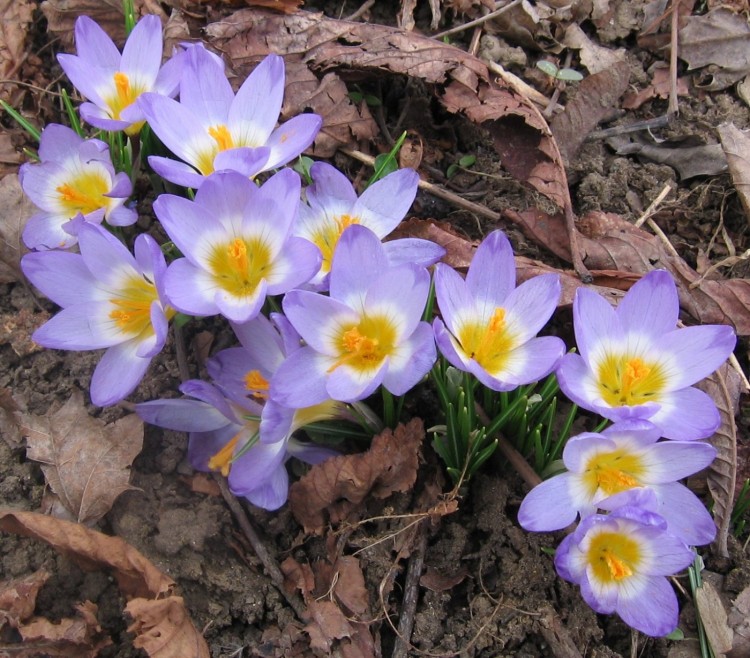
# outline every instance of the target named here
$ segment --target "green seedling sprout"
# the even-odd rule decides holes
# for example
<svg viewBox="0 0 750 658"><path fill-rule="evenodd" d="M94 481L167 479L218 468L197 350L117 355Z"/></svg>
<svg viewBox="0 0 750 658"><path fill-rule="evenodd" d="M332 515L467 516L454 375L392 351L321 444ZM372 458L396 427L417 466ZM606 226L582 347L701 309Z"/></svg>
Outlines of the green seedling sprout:
<svg viewBox="0 0 750 658"><path fill-rule="evenodd" d="M475 155L465 155L459 159L457 163L454 163L449 166L446 172L446 177L450 179L456 175L461 170L466 170L475 164L477 159Z"/></svg>
<svg viewBox="0 0 750 658"><path fill-rule="evenodd" d="M405 130L396 141L393 147L388 153L380 154L375 158L374 167L374 174L368 181L367 185L368 187L382 178L398 169L398 165L396 157L406 138L407 133Z"/></svg>
<svg viewBox="0 0 750 658"><path fill-rule="evenodd" d="M583 80L583 75L574 69L570 68L559 68L554 62L547 60L541 60L536 63L537 68L556 80L567 82L577 82Z"/></svg>

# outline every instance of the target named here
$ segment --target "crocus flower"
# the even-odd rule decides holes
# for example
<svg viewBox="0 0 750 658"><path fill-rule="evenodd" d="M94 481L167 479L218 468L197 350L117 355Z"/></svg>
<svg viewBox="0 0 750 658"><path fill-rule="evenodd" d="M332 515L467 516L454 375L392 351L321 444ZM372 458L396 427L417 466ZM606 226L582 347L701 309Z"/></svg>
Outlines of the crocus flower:
<svg viewBox="0 0 750 658"><path fill-rule="evenodd" d="M591 290L580 287L573 302L574 327L579 354L568 354L561 361L557 373L561 389L576 404L614 421L630 418L646 419L658 427L666 438L688 440L704 438L711 435L721 423L718 410L709 396L691 385L712 373L730 356L737 338L729 325L707 325L676 329L680 304L674 280L666 271L658 270L649 273L634 285L615 309L603 298Z"/></svg>
<svg viewBox="0 0 750 658"><path fill-rule="evenodd" d="M134 224L137 219L137 212L123 205L132 192L132 186L126 173L115 173L106 143L96 139L84 139L68 127L51 123L42 131L38 152L40 163L26 163L19 169L19 176L23 191L41 211L29 219L23 231L23 242L31 249L68 248L77 243L76 232L81 220L96 224L106 219L109 224L119 226Z"/></svg>
<svg viewBox="0 0 750 658"><path fill-rule="evenodd" d="M221 390L207 382L192 379L180 387L181 392L197 399L164 399L138 404L135 409L142 419L152 424L170 429L189 432L188 459L194 469L202 471L220 471L227 479L232 494L246 498L256 506L269 510L278 509L287 500L289 483L285 463L292 455L312 465L338 454L330 449L315 445L302 443L288 434L281 440L273 442L259 441L259 416L263 407L255 400L247 398L240 404L225 397Z"/></svg>
<svg viewBox="0 0 750 658"><path fill-rule="evenodd" d="M232 170L249 176L280 167L295 158L312 143L322 124L322 118L315 114L298 115L275 129L281 108L284 90L284 60L276 55L269 55L255 68L242 85L235 96L220 61L203 48L189 48L185 56L179 103L162 95L144 94L139 103L153 131L166 146L184 162L152 155L148 162L158 174L176 184L194 188L201 187L205 177L215 171Z"/></svg>
<svg viewBox="0 0 750 658"><path fill-rule="evenodd" d="M667 523L659 516L636 507L622 507L607 515L593 515L584 519L574 531L563 540L556 552L555 565L561 577L580 586L583 599L599 614L616 613L630 626L648 635L659 637L669 634L678 626L678 604L676 596L666 577L675 574L692 563L695 554L685 544L667 530Z"/></svg>
<svg viewBox="0 0 750 658"><path fill-rule="evenodd" d="M185 256L170 263L165 282L166 290L171 302L178 310L191 315L214 315L220 313L234 322L246 322L258 314L267 294L278 295L304 283L316 272L319 266L319 255L314 246L304 239L290 236L299 203L300 187L299 175L286 168L276 174L260 187L244 176L234 172L216 173L199 189L193 201L173 195L160 195L154 204L154 210L170 237Z"/></svg>
<svg viewBox="0 0 750 658"><path fill-rule="evenodd" d="M315 162L309 170L313 183L305 191L307 203L300 206L300 215L296 234L314 243L321 251L322 261L320 270L310 283L312 287L321 289L326 288L334 251L342 233L348 226L358 224L365 226L382 239L392 232L404 218L415 198L419 180L418 174L413 169L401 169L391 173L368 187L359 198L349 179L327 162ZM410 238L391 241L384 244L390 265L396 265L408 262L427 267L438 261L445 253L443 248L427 240Z"/></svg>
<svg viewBox="0 0 750 658"><path fill-rule="evenodd" d="M622 494L644 488L654 492L655 504L652 509L667 521L669 531L689 545L701 545L713 541L716 529L712 517L695 494L678 481L708 466L717 452L711 445L698 442L672 441L658 442L660 430L646 421L620 421L600 433L584 433L571 438L565 445L563 459L567 472L554 476L535 487L522 502L518 516L521 526L530 531L550 531L564 528L575 521L577 516L586 517L601 509L610 509L633 499Z"/></svg>
<svg viewBox="0 0 750 658"><path fill-rule="evenodd" d="M160 19L154 15L146 15L138 22L126 42L121 54L109 36L90 18L84 15L78 18L75 25L75 36L77 55L58 54L58 61L72 83L89 102L83 103L80 108L81 117L96 128L112 131L124 130L129 134L136 134L143 125L144 117L136 101L145 92L174 96L179 88L181 66L181 56L173 57L162 67L163 40Z"/></svg>
<svg viewBox="0 0 750 658"><path fill-rule="evenodd" d="M312 406L296 409L285 407L269 397L270 384L276 371L289 355L301 348L300 336L282 314L272 314L272 321L261 314L249 322L241 324L232 323L232 327L241 344L239 347L222 350L207 361L207 370L215 385L231 400L242 405L249 399L262 404L259 441L268 443L284 439L290 433L309 424L338 418L356 422L356 417L348 412L347 405L328 399Z"/></svg>
<svg viewBox="0 0 750 658"><path fill-rule="evenodd" d="M557 274L538 275L515 288L515 264L511 244L501 231L494 231L479 245L471 263L465 280L453 269L441 263L435 266L435 291L442 318L435 318L434 325L436 342L443 355L457 369L470 373L491 390L508 391L522 385L537 381L551 372L565 351L564 343L557 337L535 337L553 314L560 296L560 284Z"/></svg>
<svg viewBox="0 0 750 658"><path fill-rule="evenodd" d="M91 384L92 403L101 406L111 405L121 400L133 391L144 375L153 356L160 352L166 340L169 319L175 314L164 297L163 280L166 264L158 244L147 235L139 235L135 242L135 258L117 238L98 226L84 223L79 230L80 254L58 251L37 252L25 255L20 264L29 280L51 300L62 307L61 311L33 333L33 340L44 347L68 350L87 350L108 348L94 372Z"/></svg>
<svg viewBox="0 0 750 658"><path fill-rule="evenodd" d="M281 404L297 408L311 406L329 398L349 402L365 399L381 384L393 394L402 395L415 385L429 371L435 360L435 347L429 324L420 321L429 290L429 275L425 269L414 265L389 266L384 248L375 234L364 226L350 226L342 235L332 263L329 298L311 291L293 290L284 297L283 306L286 316L307 344L290 355L277 371L271 383L270 396Z"/></svg>

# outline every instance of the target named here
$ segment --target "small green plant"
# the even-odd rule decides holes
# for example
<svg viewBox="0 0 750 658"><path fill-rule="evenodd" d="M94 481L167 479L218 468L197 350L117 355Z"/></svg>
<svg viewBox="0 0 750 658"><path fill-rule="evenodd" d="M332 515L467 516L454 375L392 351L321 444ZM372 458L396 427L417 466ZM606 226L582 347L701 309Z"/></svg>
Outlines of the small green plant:
<svg viewBox="0 0 750 658"><path fill-rule="evenodd" d="M746 479L742 487L738 496L731 515L731 524L734 536L739 538L743 533L746 527L746 519L744 518L750 506L750 479Z"/></svg>
<svg viewBox="0 0 750 658"><path fill-rule="evenodd" d="M583 80L583 75L574 69L570 68L559 68L554 62L547 60L541 60L536 63L537 68L556 80L567 82L577 82Z"/></svg>
<svg viewBox="0 0 750 658"><path fill-rule="evenodd" d="M446 172L446 177L449 179L455 176L458 171L468 169L475 164L477 159L475 155L465 155L459 159L457 163L454 163L449 166Z"/></svg>

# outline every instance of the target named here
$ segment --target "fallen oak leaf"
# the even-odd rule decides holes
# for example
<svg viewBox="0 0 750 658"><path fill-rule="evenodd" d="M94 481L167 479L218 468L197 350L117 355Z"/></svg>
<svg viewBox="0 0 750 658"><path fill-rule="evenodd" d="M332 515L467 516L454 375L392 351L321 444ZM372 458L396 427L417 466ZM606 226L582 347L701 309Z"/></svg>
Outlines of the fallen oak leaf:
<svg viewBox="0 0 750 658"><path fill-rule="evenodd" d="M51 415L39 416L27 414L22 417L23 431L27 439L27 457L42 464L42 470L51 489L58 497L71 519L83 524L92 524L108 513L118 495L132 488L129 483L129 467L142 448L143 436L143 422L133 413L107 425L87 413L81 391L74 391L64 405Z"/></svg>
<svg viewBox="0 0 750 658"><path fill-rule="evenodd" d="M405 425L401 424L394 430L386 430L374 437L370 448L362 453L334 457L314 466L299 480L290 487L289 500L291 511L307 533L322 533L327 520L337 524L357 510L368 496L383 499L395 492L404 492L412 487L416 479L419 449L424 438L424 429L421 419L415 418Z"/></svg>
<svg viewBox="0 0 750 658"><path fill-rule="evenodd" d="M401 74L418 78L435 87L437 99L452 113L461 113L488 131L506 169L516 178L526 182L549 198L561 209L571 204L564 168L549 128L531 101L491 79L486 63L460 49L431 38L380 25L343 21L304 11L288 16L275 15L262 10L244 9L221 21L208 25L206 29L211 45L226 53L236 68L247 69L269 52L283 53L287 62L300 61L326 75L332 70ZM302 94L288 109L294 115L310 105ZM349 138L338 146L357 147ZM295 95L289 85L286 93Z"/></svg>
<svg viewBox="0 0 750 658"><path fill-rule="evenodd" d="M183 598L178 596L170 596L164 599L152 600L141 598L132 599L126 606L125 612L135 620L128 628L128 632L137 634L132 645L147 652L151 658L211 658L207 643L195 627L185 607Z"/></svg>
<svg viewBox="0 0 750 658"><path fill-rule="evenodd" d="M6 624L17 629L21 623L32 617L36 604L36 598L39 591L51 575L45 569L40 569L30 575L0 583L0 631Z"/></svg>
<svg viewBox="0 0 750 658"><path fill-rule="evenodd" d="M96 616L98 607L89 600L75 606L78 618L64 618L56 623L42 617L36 617L26 624L20 626L18 630L23 639L19 649L23 652L26 648L37 651L28 655L41 655L60 658L97 658L101 649L112 645L112 641L108 634L104 634ZM11 655L19 655L14 649Z"/></svg>
<svg viewBox="0 0 750 658"><path fill-rule="evenodd" d="M156 568L144 555L118 537L111 537L72 522L36 513L5 509L0 509L0 530L44 541L57 551L71 558L84 570L108 569L112 571L120 589L125 597L154 597L170 593L176 583Z"/></svg>

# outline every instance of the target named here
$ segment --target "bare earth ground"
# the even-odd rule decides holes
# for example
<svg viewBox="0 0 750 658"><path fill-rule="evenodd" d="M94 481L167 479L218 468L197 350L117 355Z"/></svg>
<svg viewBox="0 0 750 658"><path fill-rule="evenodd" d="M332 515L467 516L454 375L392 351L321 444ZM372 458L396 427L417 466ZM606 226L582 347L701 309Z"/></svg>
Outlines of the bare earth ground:
<svg viewBox="0 0 750 658"><path fill-rule="evenodd" d="M562 533L534 535L522 531L515 520L526 486L498 455L461 495L457 512L412 526L402 516L435 503L437 490L449 490L431 448L425 441L417 483L411 491L368 503L363 524L339 524L322 536L306 536L287 508L273 514L246 507L247 515L278 563L319 566L351 555L363 574L366 597L356 618L367 621L375 655L392 656L410 568L420 576L409 655L499 657L586 656L590 658L632 655L631 631L616 618L598 617L584 604L577 590L556 577L548 550L559 543ZM367 655L333 641L329 649L313 653L302 621L269 578L213 482L201 493L185 460L186 436L147 426L143 450L132 465L131 490L121 495L96 529L124 539L175 581L196 627L203 632L213 656ZM25 401L29 414L44 415L61 406L76 389L86 394L98 354L42 350L22 341L55 308L20 282L0 285L0 306L7 339L0 338L0 385ZM135 649L122 612L125 602L112 577L100 570L84 572L69 559L34 540L3 534L0 538L0 575L9 580L43 568L52 575L38 596L36 613L54 621L71 616L74 604L89 600L98 606L97 618L114 642L98 655L122 658L147 654ZM524 210L535 205L535 197L503 171L483 132L467 122L439 110L418 92L403 128L431 135L428 148L448 151L432 158L444 167L462 153L478 155L472 170L486 175L462 173L451 181L458 191L494 210ZM716 262L728 254L721 240L711 240L721 221L738 254L748 248L747 222L727 174L680 182L676 194L663 204L655 219L684 258L694 266L703 255ZM617 156L600 140L585 145L569 171L576 212L602 209L634 221L676 173L669 165L640 162L633 156ZM27 460L23 445L0 440L0 506L39 511L47 487L38 463ZM680 99L680 118L660 134L661 138L703 132L729 119L742 129L750 124L747 106L729 91ZM497 226L421 192L414 210L416 216L447 221L459 232L475 240ZM742 546L748 531L738 541L730 537L730 559L719 559L704 551L707 569L723 574L730 597L750 585L750 561ZM171 341L131 400L140 401L173 394L180 381ZM696 646L694 638L678 643L639 637L636 654L645 658L676 656ZM520 253L558 267L562 263L509 223L501 223ZM193 324L184 331L193 377L201 374L195 341L210 324ZM626 41L632 81L645 80L650 58ZM334 18L357 10L357 3L310 3L306 9L321 8ZM680 594L683 617L680 625L690 637L695 633L693 605ZM60 75L48 52L40 61L50 68L33 71L35 85ZM429 391L425 391L408 412L416 416L434 413ZM666 101L646 103L630 120L663 114ZM90 415L112 422L126 413L121 408L101 409L88 405ZM47 39L45 21L37 11L32 39L41 48ZM395 3L381 3L373 19L394 24ZM739 415L740 455L750 442L747 414ZM551 330L570 340L570 318L562 312ZM393 122L394 103L381 85L386 122ZM335 162L356 177L361 165L343 157ZM333 599L333 587L314 592L319 600ZM742 262L726 276L745 277L746 267ZM418 27L429 20L427 8L419 6ZM8 652L2 643L14 638L2 637L0 655L46 655ZM364 79L360 85L376 94L378 87ZM737 353L744 364L746 343L742 340Z"/></svg>

